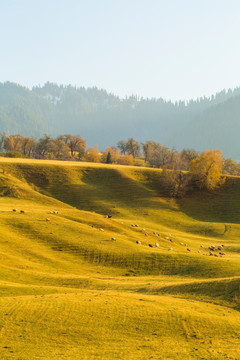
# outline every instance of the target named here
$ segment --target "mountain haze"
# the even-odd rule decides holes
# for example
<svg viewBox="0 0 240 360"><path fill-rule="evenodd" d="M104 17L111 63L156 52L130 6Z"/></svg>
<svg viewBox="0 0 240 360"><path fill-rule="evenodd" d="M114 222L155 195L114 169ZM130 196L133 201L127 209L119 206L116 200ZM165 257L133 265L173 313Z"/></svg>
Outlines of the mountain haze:
<svg viewBox="0 0 240 360"><path fill-rule="evenodd" d="M201 150L212 148L220 148L226 157L231 157L236 160L240 159L240 150L237 137L240 127L240 88L220 92L210 98L203 97L196 100L173 102L161 99L145 99L133 96L122 99L101 89L58 85L50 83L30 89L8 82L0 84L0 131L5 131L8 135L19 133L23 135L40 137L47 133L54 137L64 133L80 134L86 140L89 147L97 143L101 150L110 145L115 145L118 140L133 137L142 142L146 141L151 139L172 147L179 149L186 147L194 148Z"/></svg>
<svg viewBox="0 0 240 360"><path fill-rule="evenodd" d="M199 114L182 129L178 133L174 140L175 146L180 147L184 144L185 147L194 147L199 150L210 148L217 149L215 148L221 149L225 156L234 158L236 160L240 160L240 154L239 141L238 137L240 132L240 95L234 96L227 100L204 111Z"/></svg>

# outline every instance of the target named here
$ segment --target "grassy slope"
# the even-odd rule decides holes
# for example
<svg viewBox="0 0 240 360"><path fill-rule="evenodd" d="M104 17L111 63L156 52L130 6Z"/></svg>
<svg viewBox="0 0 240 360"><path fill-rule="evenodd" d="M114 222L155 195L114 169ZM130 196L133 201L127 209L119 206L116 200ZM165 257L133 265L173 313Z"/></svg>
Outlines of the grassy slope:
<svg viewBox="0 0 240 360"><path fill-rule="evenodd" d="M239 309L240 301L240 227L239 222L240 178L229 178L223 189L214 194L198 193L179 201L163 199L157 170L141 168L39 161L1 159L0 166L0 209L0 354L2 359L199 359L240 359L239 343L240 323ZM225 258L204 256L209 245L224 243ZM12 208L23 209L25 214L11 212ZM147 245L159 242L159 249ZM104 218L106 214L112 214L112 219ZM58 214L48 214L54 210L58 210ZM136 245L138 239L143 245Z"/></svg>

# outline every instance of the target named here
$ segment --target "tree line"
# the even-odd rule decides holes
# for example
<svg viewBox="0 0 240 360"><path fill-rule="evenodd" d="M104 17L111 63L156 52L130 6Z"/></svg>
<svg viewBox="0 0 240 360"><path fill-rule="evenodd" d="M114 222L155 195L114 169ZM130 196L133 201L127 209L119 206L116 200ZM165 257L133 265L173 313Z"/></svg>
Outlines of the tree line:
<svg viewBox="0 0 240 360"><path fill-rule="evenodd" d="M8 136L4 133L0 133L0 151L3 156L14 157L24 157L40 159L74 160L83 161L110 163L132 165L142 165L157 168L162 168L189 171L191 161L200 156L200 152L193 149L184 149L181 151L177 151L155 141L149 140L142 144L133 138L126 140L119 140L116 146L107 147L104 151L99 152L97 145L87 149L86 141L80 135L64 134L52 139L47 133L41 138L29 137L18 134ZM223 160L223 174L240 176L240 163L229 158ZM143 162L136 161L140 158L143 159Z"/></svg>
<svg viewBox="0 0 240 360"><path fill-rule="evenodd" d="M235 175L240 176L240 163L236 163L231 159L225 159L220 150L208 150L201 153L193 149L185 149L178 151L152 140L141 143L133 138L126 140L119 140L116 146L107 147L104 151L99 152L97 145L87 149L86 141L79 135L66 134L60 135L56 138L52 138L46 134L41 138L29 137L18 134L8 136L4 133L0 133L0 151L2 156L15 157L22 157L40 159L49 159L81 161L96 162L100 163L130 165L147 166L162 169L161 176L163 186L168 194L173 197L180 197L194 185L201 189L205 189L212 190L224 183L224 175Z"/></svg>
<svg viewBox="0 0 240 360"><path fill-rule="evenodd" d="M99 152L97 144L93 147L87 148L86 141L79 135L66 134L60 135L56 138L52 138L46 133L42 138L38 139L34 137L27 137L20 134L16 134L8 136L4 133L0 133L0 151L2 156L13 157L20 157L40 159L82 161L109 163L113 163L125 165L135 165L135 158L140 152L134 152L134 140L132 144L132 148L128 147L128 150L123 153L114 146L108 147L105 151Z"/></svg>
<svg viewBox="0 0 240 360"><path fill-rule="evenodd" d="M194 149L185 149L180 152L154 141L148 141L141 144L133 138L118 141L117 145L108 147L100 153L97 145L87 149L86 141L79 135L66 134L60 135L56 138L52 138L46 133L42 138L38 139L34 137L29 137L18 134L8 136L4 133L0 133L0 150L5 156L12 157L24 157L40 159L72 160L121 164L132 165L136 165L136 159L140 157L144 160L143 165L158 168L162 168L188 170L190 162L200 154Z"/></svg>

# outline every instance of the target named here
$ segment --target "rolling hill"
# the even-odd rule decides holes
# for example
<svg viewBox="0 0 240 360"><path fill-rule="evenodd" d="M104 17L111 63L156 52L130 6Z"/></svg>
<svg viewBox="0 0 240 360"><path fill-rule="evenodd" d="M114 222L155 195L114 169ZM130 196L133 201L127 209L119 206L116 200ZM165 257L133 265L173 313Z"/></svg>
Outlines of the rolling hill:
<svg viewBox="0 0 240 360"><path fill-rule="evenodd" d="M222 189L212 193L201 193L197 191L183 199L177 200L165 198L162 193L158 170L153 169L97 164L0 158L0 320L0 359L28 360L43 359L190 359L240 359L239 341L240 325L240 245L239 241L240 227L240 177L229 177ZM208 246L223 244L224 256L209 256Z"/></svg>

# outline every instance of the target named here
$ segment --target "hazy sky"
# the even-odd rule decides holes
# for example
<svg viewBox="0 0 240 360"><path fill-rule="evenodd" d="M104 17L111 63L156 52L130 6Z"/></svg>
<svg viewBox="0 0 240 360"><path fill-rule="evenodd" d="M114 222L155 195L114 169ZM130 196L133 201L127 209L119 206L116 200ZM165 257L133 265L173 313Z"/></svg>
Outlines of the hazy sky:
<svg viewBox="0 0 240 360"><path fill-rule="evenodd" d="M240 85L240 0L0 0L0 83L9 80L29 87L49 81L61 84L70 84L80 86L96 86L121 96L135 94L145 97L162 97L168 99L182 99L195 98L202 95L209 95L224 88L232 88Z"/></svg>

